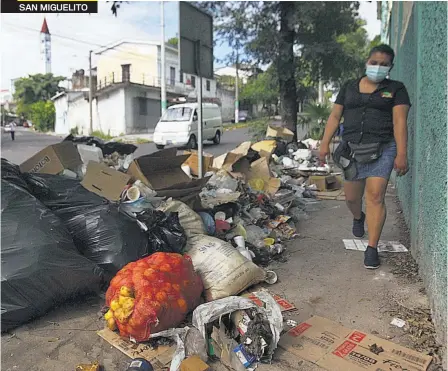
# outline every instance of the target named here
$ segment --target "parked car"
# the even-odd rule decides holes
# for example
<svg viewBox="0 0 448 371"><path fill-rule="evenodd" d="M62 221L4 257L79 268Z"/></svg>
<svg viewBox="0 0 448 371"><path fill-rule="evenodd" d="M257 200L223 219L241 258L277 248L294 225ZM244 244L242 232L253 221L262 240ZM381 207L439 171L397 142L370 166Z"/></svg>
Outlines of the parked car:
<svg viewBox="0 0 448 371"><path fill-rule="evenodd" d="M241 123L245 123L250 120L251 120L251 116L250 118L248 111L244 110L243 111L239 111L238 118L238 122ZM231 123L235 123L235 119L232 119Z"/></svg>
<svg viewBox="0 0 448 371"><path fill-rule="evenodd" d="M157 148L162 149L167 145L186 146L191 149L197 148L198 128L198 122L197 103L186 103L184 104L177 104L168 108L160 119L155 128L153 140ZM216 144L220 143L223 132L222 118L220 108L217 104L209 103L204 103L202 111L203 119L203 140L208 140L212 141Z"/></svg>
<svg viewBox="0 0 448 371"><path fill-rule="evenodd" d="M4 128L4 132L11 132L11 124L9 123L5 125Z"/></svg>
<svg viewBox="0 0 448 371"><path fill-rule="evenodd" d="M23 121L23 127L27 128L31 128L33 125L31 121L30 120L27 120Z"/></svg>

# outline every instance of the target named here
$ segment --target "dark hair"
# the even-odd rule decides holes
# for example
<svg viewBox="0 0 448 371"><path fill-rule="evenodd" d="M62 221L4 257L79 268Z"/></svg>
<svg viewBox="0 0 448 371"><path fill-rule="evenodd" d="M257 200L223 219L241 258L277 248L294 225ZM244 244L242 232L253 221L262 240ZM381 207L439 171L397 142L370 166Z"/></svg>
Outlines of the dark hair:
<svg viewBox="0 0 448 371"><path fill-rule="evenodd" d="M378 53L383 53L390 56L393 63L395 55L395 54L393 49L388 45L384 44L382 44L372 48L369 53L369 58L375 53L380 52Z"/></svg>

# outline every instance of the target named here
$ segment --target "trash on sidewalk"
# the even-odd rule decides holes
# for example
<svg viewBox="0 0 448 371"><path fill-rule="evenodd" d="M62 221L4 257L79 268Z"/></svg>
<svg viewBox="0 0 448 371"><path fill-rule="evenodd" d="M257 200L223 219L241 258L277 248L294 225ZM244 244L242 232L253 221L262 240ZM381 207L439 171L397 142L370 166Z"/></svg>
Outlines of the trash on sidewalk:
<svg viewBox="0 0 448 371"><path fill-rule="evenodd" d="M210 370L209 366L203 361L202 361L200 357L196 356L192 356L187 358L183 361L182 362L180 366L180 371L206 371Z"/></svg>
<svg viewBox="0 0 448 371"><path fill-rule="evenodd" d="M97 265L79 254L69 233L59 218L25 189L2 178L1 200L2 206L1 215L2 225L1 242L2 280L1 284L2 304L1 326L3 331L13 328L45 313L57 304L62 303L70 297L99 291L101 282L103 278L103 272ZM6 173L7 178L11 179L11 174Z"/></svg>
<svg viewBox="0 0 448 371"><path fill-rule="evenodd" d="M181 168L182 164L188 159L189 155L177 156L177 152L176 148L170 148L148 155L142 156L134 160L129 167L127 174L132 176L133 180L139 180L149 187L157 192L158 196L167 197L171 197L187 203L195 198L200 192L204 185L208 182L209 178L196 179L192 180Z"/></svg>
<svg viewBox="0 0 448 371"><path fill-rule="evenodd" d="M342 178L334 175L313 175L309 177L308 184L309 186L314 185L316 185L317 190L323 192L338 190L340 189L342 185Z"/></svg>
<svg viewBox="0 0 448 371"><path fill-rule="evenodd" d="M408 249L398 241L384 241L380 240L377 246L379 252L390 252L397 253L408 252ZM368 240L346 239L342 239L346 249L349 250L366 251L368 244Z"/></svg>
<svg viewBox="0 0 448 371"><path fill-rule="evenodd" d="M187 254L191 259L194 267L201 277L204 285L205 296L207 301L211 301L238 294L249 287L264 280L266 275L265 271L247 259L230 244L220 239L204 235L199 235L190 239L189 244L189 249Z"/></svg>
<svg viewBox="0 0 448 371"><path fill-rule="evenodd" d="M112 280L106 294L106 305L110 308L105 317L109 328L113 330L115 324L118 328L122 337L130 337L140 342L149 339L151 333L163 331L175 327L183 321L187 313L195 308L199 304L203 287L200 277L194 270L191 261L178 254L162 253L155 253L150 256L130 263L120 270Z"/></svg>
<svg viewBox="0 0 448 371"><path fill-rule="evenodd" d="M366 333L356 330L352 330L322 317L315 316L293 328L281 336L278 346L300 358L311 362L330 371L357 371L366 370L377 371L380 365L388 365L394 369L407 370L426 371L432 360L431 356L425 355ZM374 344L376 349L382 347L383 352L372 352Z"/></svg>
<svg viewBox="0 0 448 371"><path fill-rule="evenodd" d="M198 171L198 153L199 152L191 150L193 151L184 151L184 155L189 155L188 159L182 164L189 166L192 175L197 176L198 176L199 172ZM210 154L204 153L203 154L203 174L207 173L212 166L213 164L214 156Z"/></svg>
<svg viewBox="0 0 448 371"><path fill-rule="evenodd" d="M97 361L92 362L94 363L88 364L78 364L75 369L75 371L100 371L101 368L99 362Z"/></svg>
<svg viewBox="0 0 448 371"><path fill-rule="evenodd" d="M271 296L264 291L255 293L265 305L259 307L251 301L243 297L231 296L198 306L193 313L193 325L200 330L204 338L211 340L210 354L218 356L224 364L236 370L243 370L249 367L255 368L257 362L271 363L273 353L277 346L283 326L283 319L279 307ZM246 326L242 327L238 320L245 316ZM232 316L237 321L232 323Z"/></svg>
<svg viewBox="0 0 448 371"><path fill-rule="evenodd" d="M274 299L279 306L280 306L281 312L291 311L296 309L296 307L285 299L276 294L273 293L269 291L267 291ZM258 306L263 306L263 303L259 298L254 292L245 292L241 294L241 296L245 297L252 301Z"/></svg>
<svg viewBox="0 0 448 371"><path fill-rule="evenodd" d="M403 320L399 318L393 318L393 319L390 324L399 328L403 328L406 324L406 321Z"/></svg>
<svg viewBox="0 0 448 371"><path fill-rule="evenodd" d="M48 146L31 157L20 165L20 171L30 173L60 174L66 169L70 170L76 173L80 172L82 164L80 156L76 147L70 142L63 142Z"/></svg>
<svg viewBox="0 0 448 371"><path fill-rule="evenodd" d="M139 357L148 360L156 371L166 370L169 366L176 350L176 346L174 343L170 345L159 345L155 347L149 342L136 344L127 339L123 339L119 334L107 328L97 331L97 334L111 345L132 359Z"/></svg>
<svg viewBox="0 0 448 371"><path fill-rule="evenodd" d="M121 199L123 191L129 182L131 177L128 175L108 167L106 165L90 161L87 166L87 171L81 183L87 190L111 201L117 201Z"/></svg>
<svg viewBox="0 0 448 371"><path fill-rule="evenodd" d="M277 138L286 140L287 142L291 142L294 136L294 133L290 130L288 128L282 127L268 126L266 134L266 138Z"/></svg>

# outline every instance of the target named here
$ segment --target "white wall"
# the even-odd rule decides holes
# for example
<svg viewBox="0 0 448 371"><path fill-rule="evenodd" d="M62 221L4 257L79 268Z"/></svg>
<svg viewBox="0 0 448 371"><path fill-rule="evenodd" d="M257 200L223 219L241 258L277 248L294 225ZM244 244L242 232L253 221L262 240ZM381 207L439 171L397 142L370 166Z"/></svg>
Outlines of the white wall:
<svg viewBox="0 0 448 371"><path fill-rule="evenodd" d="M230 122L235 116L235 93L236 92L223 89L217 89L217 98L219 98L221 102L221 110L222 118L224 122Z"/></svg>
<svg viewBox="0 0 448 371"><path fill-rule="evenodd" d="M118 89L109 93L101 95L98 100L94 99L92 104L93 118L93 130L98 131L115 136L125 133L125 102L123 89ZM66 94L55 100L56 119L55 130L57 134L69 134L71 129L78 128L79 134L88 135L90 130L90 125L89 102L83 97L72 98L69 103Z"/></svg>

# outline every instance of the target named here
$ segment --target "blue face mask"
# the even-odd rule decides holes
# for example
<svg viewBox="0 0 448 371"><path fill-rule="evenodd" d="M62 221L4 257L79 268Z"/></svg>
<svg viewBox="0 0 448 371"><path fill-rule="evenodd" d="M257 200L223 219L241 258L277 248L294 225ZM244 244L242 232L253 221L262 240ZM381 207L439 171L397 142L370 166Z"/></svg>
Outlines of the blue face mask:
<svg viewBox="0 0 448 371"><path fill-rule="evenodd" d="M367 63L366 68L366 74L369 80L373 82L378 83L384 80L388 75L391 68L391 67L387 66L373 65L368 65Z"/></svg>

